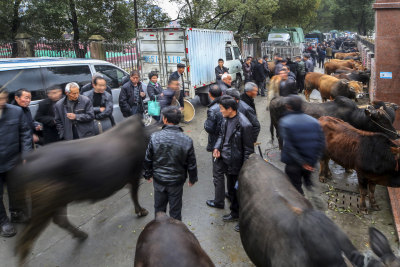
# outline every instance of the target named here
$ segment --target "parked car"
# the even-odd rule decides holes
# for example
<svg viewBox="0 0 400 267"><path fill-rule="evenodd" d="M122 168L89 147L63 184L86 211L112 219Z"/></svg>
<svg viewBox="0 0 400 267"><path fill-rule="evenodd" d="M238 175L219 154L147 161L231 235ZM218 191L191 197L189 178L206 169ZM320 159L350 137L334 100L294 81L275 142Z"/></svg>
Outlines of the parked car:
<svg viewBox="0 0 400 267"><path fill-rule="evenodd" d="M32 92L32 101L30 107L33 116L35 116L39 102L47 97L46 93L46 89L56 86L60 86L63 90L68 82L75 82L82 86L90 82L94 73L99 72L103 74L108 84L112 88L112 92L114 103L114 108L113 115L116 122L122 121L123 117L120 110L118 100L121 86L127 81L129 76L127 72L108 62L99 60L85 59L57 58L12 58L8 59L0 59L0 88L5 87L13 99L13 93L21 88L25 88Z"/></svg>

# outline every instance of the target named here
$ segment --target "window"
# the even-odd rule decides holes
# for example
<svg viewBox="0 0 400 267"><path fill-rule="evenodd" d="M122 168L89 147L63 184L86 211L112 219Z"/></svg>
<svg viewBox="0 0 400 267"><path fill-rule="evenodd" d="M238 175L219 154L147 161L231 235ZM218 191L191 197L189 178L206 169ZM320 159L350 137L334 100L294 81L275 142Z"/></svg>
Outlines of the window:
<svg viewBox="0 0 400 267"><path fill-rule="evenodd" d="M232 52L230 47L226 47L226 61L234 60L233 59Z"/></svg>
<svg viewBox="0 0 400 267"><path fill-rule="evenodd" d="M240 59L240 51L238 47L233 47L233 48L235 59Z"/></svg>
<svg viewBox="0 0 400 267"><path fill-rule="evenodd" d="M28 89L32 95L32 100L40 100L46 98L46 94L44 89L42 77L41 73L40 68L34 68L32 69L20 69L16 70L0 71L0 88L4 86L10 94L10 99L13 99L15 91L22 88Z"/></svg>
<svg viewBox="0 0 400 267"><path fill-rule="evenodd" d="M62 66L48 67L42 68L43 71L43 75L45 83L45 87L48 88L55 86L60 86L63 90L66 84L70 82L74 82L78 83L80 87L86 84L91 82L92 76L88 65L76 65L74 66Z"/></svg>
<svg viewBox="0 0 400 267"><path fill-rule="evenodd" d="M107 65L96 65L95 68L96 72L100 72L104 75L108 85L112 88L117 88L121 86L122 86L122 78L127 75L124 72L117 68L113 66Z"/></svg>

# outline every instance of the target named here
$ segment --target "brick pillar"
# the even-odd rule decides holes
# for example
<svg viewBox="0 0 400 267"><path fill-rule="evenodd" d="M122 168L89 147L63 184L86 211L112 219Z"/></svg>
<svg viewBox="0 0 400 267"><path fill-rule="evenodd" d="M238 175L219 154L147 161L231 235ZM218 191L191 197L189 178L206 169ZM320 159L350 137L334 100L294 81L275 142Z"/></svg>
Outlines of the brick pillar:
<svg viewBox="0 0 400 267"><path fill-rule="evenodd" d="M400 0L376 0L376 2L373 6L376 12L375 29L376 29L375 52L375 59L376 69L375 73L376 85L376 99L392 102L400 104L400 40ZM400 127L400 113L398 110L396 116L395 126L398 130ZM381 76L384 72L388 72L392 73L392 79L387 79L381 78Z"/></svg>
<svg viewBox="0 0 400 267"><path fill-rule="evenodd" d="M31 38L31 36L25 33L18 33L15 38L16 43L17 47L17 52L16 56L19 57L34 57L34 50Z"/></svg>
<svg viewBox="0 0 400 267"><path fill-rule="evenodd" d="M90 47L90 55L92 59L106 60L106 54L104 45L104 41L105 39L100 35L93 35L89 37Z"/></svg>

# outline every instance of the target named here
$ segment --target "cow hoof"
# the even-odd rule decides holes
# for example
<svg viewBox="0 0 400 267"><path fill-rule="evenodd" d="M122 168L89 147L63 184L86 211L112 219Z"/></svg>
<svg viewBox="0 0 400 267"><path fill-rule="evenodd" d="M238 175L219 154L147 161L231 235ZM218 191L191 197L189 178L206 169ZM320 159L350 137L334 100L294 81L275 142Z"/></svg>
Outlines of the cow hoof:
<svg viewBox="0 0 400 267"><path fill-rule="evenodd" d="M88 234L84 232L80 231L82 232L76 233L75 238L79 239L80 242L81 240L81 242L87 239L88 238Z"/></svg>
<svg viewBox="0 0 400 267"><path fill-rule="evenodd" d="M380 209L378 205L376 204L371 204L371 209L373 209L375 211L380 211Z"/></svg>
<svg viewBox="0 0 400 267"><path fill-rule="evenodd" d="M325 177L321 176L320 175L319 180L321 183L326 183L326 181Z"/></svg>
<svg viewBox="0 0 400 267"><path fill-rule="evenodd" d="M139 212L136 213L138 217L143 217L148 215L149 213L146 209L142 208Z"/></svg>
<svg viewBox="0 0 400 267"><path fill-rule="evenodd" d="M366 208L361 208L360 211L362 214L367 215L368 215L368 209Z"/></svg>

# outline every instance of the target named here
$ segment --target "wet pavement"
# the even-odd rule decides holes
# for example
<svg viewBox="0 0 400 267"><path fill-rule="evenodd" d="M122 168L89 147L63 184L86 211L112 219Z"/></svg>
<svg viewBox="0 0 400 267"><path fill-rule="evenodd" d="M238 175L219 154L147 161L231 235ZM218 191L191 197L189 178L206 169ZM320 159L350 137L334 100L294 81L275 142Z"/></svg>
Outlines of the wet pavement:
<svg viewBox="0 0 400 267"><path fill-rule="evenodd" d="M140 190L140 203L151 212L147 217L137 218L127 189L121 190L108 199L94 204L84 203L70 205L68 209L70 220L81 228L89 233L89 238L81 244L64 231L52 224L45 230L36 243L29 260L28 266L94 266L98 267L117 266L133 266L136 242L139 235L144 226L153 218L153 185L143 181ZM214 188L212 182L211 157L210 153L206 152L207 135L203 128L203 124L206 116L206 108L202 106L195 100L196 116L193 122L183 125L184 132L192 137L194 141L199 173L199 181L194 187L190 188L185 184L183 202L183 221L196 236L205 250L217 266L230 266L234 267L253 266L243 250L239 234L233 230L235 223L224 223L220 217L230 211L227 207L223 210L218 210L207 207L205 201L212 198L214 194ZM346 174L341 167L331 163L334 179L326 184L319 183L317 174L312 175L315 186L313 192L306 191L306 197L311 200L314 206L324 212L344 230L358 249L365 251L369 249L367 232L369 226L374 226L383 232L389 240L393 248L397 248L398 244L386 188L377 185L376 196L381 211L371 211L369 215L364 215L357 213L356 202L358 194L356 174ZM271 163L283 170L283 164L279 162L280 153L275 144L270 143L269 127L270 123L269 114L265 109L267 98L256 98L256 105L258 116L262 126L259 139L265 157L269 159ZM12 255L16 237L6 239L0 237L0 266L16 266L16 258Z"/></svg>

